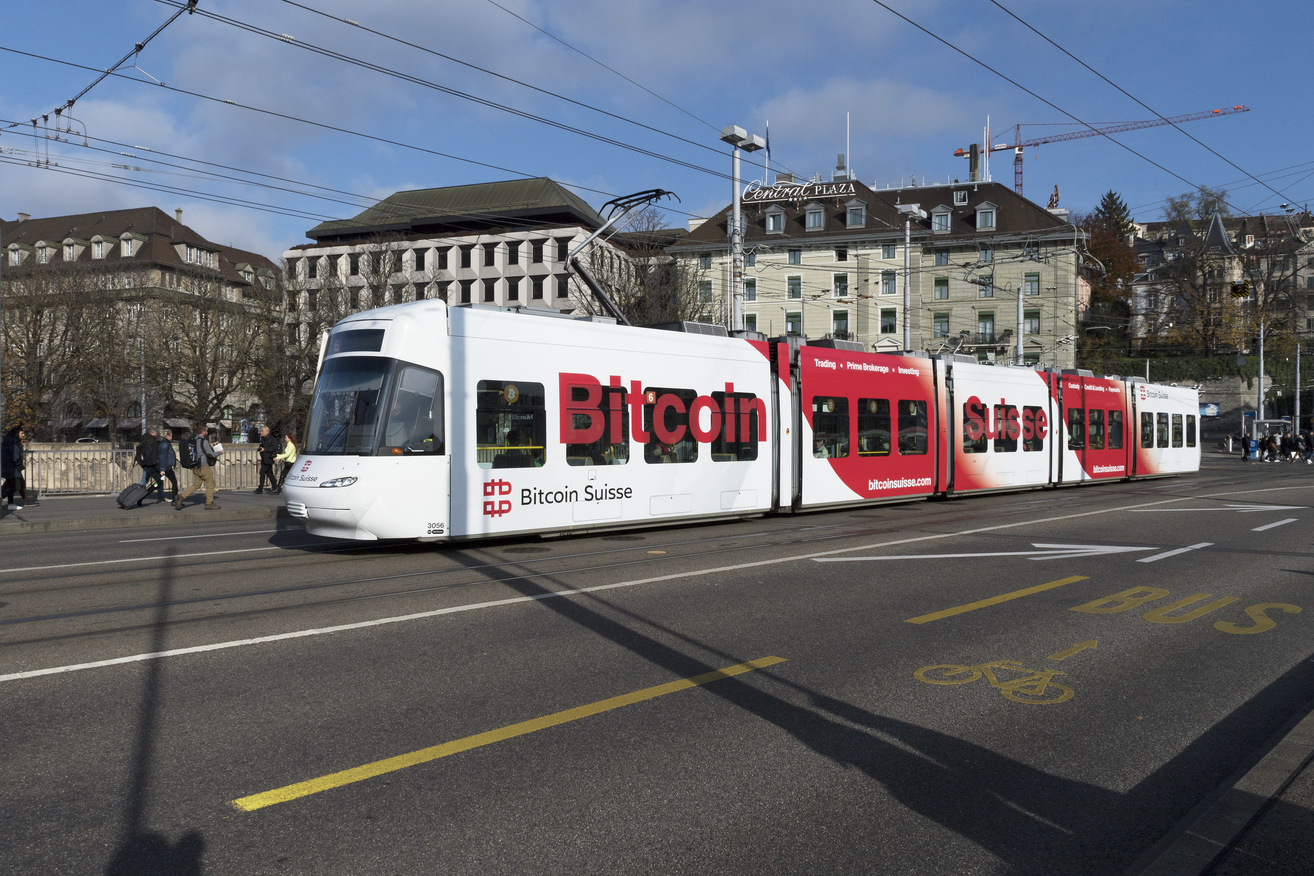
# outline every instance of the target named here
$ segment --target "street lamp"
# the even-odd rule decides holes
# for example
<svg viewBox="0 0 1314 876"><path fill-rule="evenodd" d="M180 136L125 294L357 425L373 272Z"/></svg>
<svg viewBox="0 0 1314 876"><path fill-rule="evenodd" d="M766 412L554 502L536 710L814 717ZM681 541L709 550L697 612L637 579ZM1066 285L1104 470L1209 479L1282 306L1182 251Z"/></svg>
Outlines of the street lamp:
<svg viewBox="0 0 1314 876"><path fill-rule="evenodd" d="M903 306L903 349L905 353L911 352L911 326L910 322L911 306L910 275L911 271L910 256L911 230L911 222L913 218L926 219L928 214L916 204L900 204L897 208L899 212L905 215L904 287Z"/></svg>
<svg viewBox="0 0 1314 876"><path fill-rule="evenodd" d="M740 189L740 150L751 152L758 151L766 146L762 137L749 134L743 129L733 124L722 129L720 140L732 145L732 213L728 231L732 268L730 295L731 300L730 315L730 328L732 332L744 331L743 318L743 228Z"/></svg>

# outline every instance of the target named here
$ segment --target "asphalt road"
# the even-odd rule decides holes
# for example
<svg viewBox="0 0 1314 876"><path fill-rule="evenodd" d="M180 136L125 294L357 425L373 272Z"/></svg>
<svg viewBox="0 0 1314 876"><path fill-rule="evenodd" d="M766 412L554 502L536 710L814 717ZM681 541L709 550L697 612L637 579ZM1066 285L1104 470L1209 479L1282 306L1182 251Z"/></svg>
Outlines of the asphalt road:
<svg viewBox="0 0 1314 876"><path fill-rule="evenodd" d="M1191 477L606 535L457 546L356 545L311 538L291 521L7 537L0 594L1 871L19 873L691 873L1106 874L1138 871L1183 821L1314 698L1314 613L1310 609L1314 467L1225 462Z"/></svg>

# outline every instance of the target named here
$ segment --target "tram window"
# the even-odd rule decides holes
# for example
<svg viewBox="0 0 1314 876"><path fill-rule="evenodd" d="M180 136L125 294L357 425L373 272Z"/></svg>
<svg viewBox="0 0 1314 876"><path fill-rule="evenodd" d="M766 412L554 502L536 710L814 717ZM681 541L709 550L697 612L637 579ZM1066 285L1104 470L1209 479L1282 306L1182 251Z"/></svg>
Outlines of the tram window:
<svg viewBox="0 0 1314 876"><path fill-rule="evenodd" d="M993 442L993 448L995 452L1017 452L1020 429L1017 407L1009 405L995 405L994 410L994 418L996 429L996 436Z"/></svg>
<svg viewBox="0 0 1314 876"><path fill-rule="evenodd" d="M1022 446L1024 452L1034 452L1043 451L1046 432L1047 418L1043 407L1036 406L1023 406L1023 439Z"/></svg>
<svg viewBox="0 0 1314 876"><path fill-rule="evenodd" d="M1105 411L1097 409L1088 409L1088 447L1093 450L1099 450L1104 449L1105 443L1104 420Z"/></svg>
<svg viewBox="0 0 1314 876"><path fill-rule="evenodd" d="M1171 417L1171 441L1172 447L1182 447L1184 438L1183 431L1183 415L1174 413Z"/></svg>
<svg viewBox="0 0 1314 876"><path fill-rule="evenodd" d="M383 432L381 453L398 455L421 454L444 454L443 379L441 373L416 366L407 365L399 368L396 386Z"/></svg>
<svg viewBox="0 0 1314 876"><path fill-rule="evenodd" d="M381 352L385 330L381 329L362 329L360 330L340 330L332 333L327 355L355 352Z"/></svg>
<svg viewBox="0 0 1314 876"><path fill-rule="evenodd" d="M602 387L598 397L597 414L579 413L572 414L572 429L586 430L598 423L604 424L596 440L585 444L566 444L567 464L575 466L608 465L623 465L629 461L629 411L626 401L624 389L615 387ZM574 409L579 410L582 402L588 402L589 388L572 385L569 389Z"/></svg>
<svg viewBox="0 0 1314 876"><path fill-rule="evenodd" d="M711 443L709 451L714 462L749 461L758 459L758 420L754 405L757 397L749 393L731 393L728 401L734 407L728 409L725 392L712 392L711 397L722 414L722 427Z"/></svg>
<svg viewBox="0 0 1314 876"><path fill-rule="evenodd" d="M817 458L846 458L849 454L849 406L847 398L828 396L814 396L812 400L813 456Z"/></svg>
<svg viewBox="0 0 1314 876"><path fill-rule="evenodd" d="M308 453L332 455L370 455L375 445L380 397L385 379L392 368L392 360L379 357L341 357L328 360L317 384L305 448Z"/></svg>
<svg viewBox="0 0 1314 876"><path fill-rule="evenodd" d="M645 403L643 407L643 427L649 439L645 445L644 458L647 464L676 464L696 462L698 457L698 442L688 427L688 411L697 397L696 390L653 387L646 387L645 392ZM658 409L661 417L656 416Z"/></svg>
<svg viewBox="0 0 1314 876"><path fill-rule="evenodd" d="M898 451L900 455L924 455L928 453L929 445L928 431L927 404L925 400L899 400L898 405Z"/></svg>
<svg viewBox="0 0 1314 876"><path fill-rule="evenodd" d="M986 433L985 412L985 407L978 401L965 403L962 410L963 434L963 452L969 454L986 453L988 449L988 442Z"/></svg>
<svg viewBox="0 0 1314 876"><path fill-rule="evenodd" d="M1186 447L1196 447L1196 434L1197 424L1195 415L1186 415Z"/></svg>
<svg viewBox="0 0 1314 876"><path fill-rule="evenodd" d="M858 399L858 456L886 456L890 455L892 427L889 401L885 399Z"/></svg>
<svg viewBox="0 0 1314 876"><path fill-rule="evenodd" d="M1084 408L1068 408L1068 449L1079 450L1085 448L1084 421Z"/></svg>
<svg viewBox="0 0 1314 876"><path fill-rule="evenodd" d="M1158 413L1156 416L1156 424L1157 446L1161 448L1165 448L1169 446L1169 421L1167 413Z"/></svg>
<svg viewBox="0 0 1314 876"><path fill-rule="evenodd" d="M545 393L541 382L480 380L477 384L476 411L476 448L478 466L485 469L541 467L545 461L546 427Z"/></svg>
<svg viewBox="0 0 1314 876"><path fill-rule="evenodd" d="M1147 412L1141 412L1141 423L1140 436L1142 448L1154 448L1154 414Z"/></svg>
<svg viewBox="0 0 1314 876"><path fill-rule="evenodd" d="M1109 449L1123 449L1123 412L1118 410L1110 410L1108 413L1108 445Z"/></svg>

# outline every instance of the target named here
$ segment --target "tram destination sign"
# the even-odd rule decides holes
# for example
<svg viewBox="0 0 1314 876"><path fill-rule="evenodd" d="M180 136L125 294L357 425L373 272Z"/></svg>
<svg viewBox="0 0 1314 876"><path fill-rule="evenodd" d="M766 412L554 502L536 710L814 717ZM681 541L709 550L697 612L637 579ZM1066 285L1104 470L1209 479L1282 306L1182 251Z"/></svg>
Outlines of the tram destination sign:
<svg viewBox="0 0 1314 876"><path fill-rule="evenodd" d="M818 198L857 195L856 182L845 182L829 183L813 182L767 186L755 181L746 186L742 194L742 201L753 202L808 200Z"/></svg>

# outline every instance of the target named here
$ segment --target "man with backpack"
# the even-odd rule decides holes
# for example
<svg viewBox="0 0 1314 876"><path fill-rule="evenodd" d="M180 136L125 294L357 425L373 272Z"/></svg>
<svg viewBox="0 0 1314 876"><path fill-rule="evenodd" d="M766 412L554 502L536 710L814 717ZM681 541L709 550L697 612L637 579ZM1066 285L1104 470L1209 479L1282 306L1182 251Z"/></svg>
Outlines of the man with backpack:
<svg viewBox="0 0 1314 876"><path fill-rule="evenodd" d="M161 494L161 502L163 491L159 467L159 438L157 429L151 428L136 447L134 462L143 470L138 485L148 487L135 504L140 508L145 498L149 496L151 486L158 486Z"/></svg>
<svg viewBox="0 0 1314 876"><path fill-rule="evenodd" d="M179 487L174 468L177 463L176 455L172 443L172 434L171 430L166 429L158 442L158 468L161 478L158 482L159 488L159 501L164 501L165 494L163 478L167 478L172 487L172 500L176 500L179 493Z"/></svg>
<svg viewBox="0 0 1314 876"><path fill-rule="evenodd" d="M181 445L181 463L184 468L192 468L193 482L186 492L174 499L174 509L181 511L185 499L204 486L206 497L205 510L218 510L219 506L214 502L215 484L214 467L222 450L216 450L208 440L208 427L202 426L197 437Z"/></svg>

